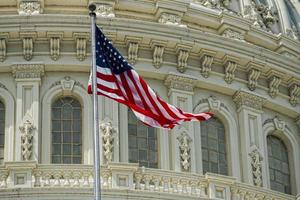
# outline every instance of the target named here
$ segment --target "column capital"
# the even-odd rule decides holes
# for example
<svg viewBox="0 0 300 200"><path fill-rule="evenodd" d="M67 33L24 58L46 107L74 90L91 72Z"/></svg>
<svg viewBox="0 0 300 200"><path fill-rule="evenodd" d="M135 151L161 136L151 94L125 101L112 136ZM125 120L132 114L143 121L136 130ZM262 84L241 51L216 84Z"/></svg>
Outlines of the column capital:
<svg viewBox="0 0 300 200"><path fill-rule="evenodd" d="M258 96L258 95L251 92L252 93L242 90L238 90L233 96L233 100L236 104L238 110L239 110L244 107L252 108L253 109L258 110L262 110L262 108L266 101L266 98L262 97L263 96Z"/></svg>
<svg viewBox="0 0 300 200"><path fill-rule="evenodd" d="M197 82L197 79L190 76L187 76L170 73L170 74L167 75L165 81L165 85L170 89L168 90L176 89L174 90L179 90L185 92L190 92L192 93L195 86Z"/></svg>
<svg viewBox="0 0 300 200"><path fill-rule="evenodd" d="M14 64L12 67L12 74L16 81L40 81L42 76L44 75L44 65L35 63L36 64L30 63L32 64Z"/></svg>

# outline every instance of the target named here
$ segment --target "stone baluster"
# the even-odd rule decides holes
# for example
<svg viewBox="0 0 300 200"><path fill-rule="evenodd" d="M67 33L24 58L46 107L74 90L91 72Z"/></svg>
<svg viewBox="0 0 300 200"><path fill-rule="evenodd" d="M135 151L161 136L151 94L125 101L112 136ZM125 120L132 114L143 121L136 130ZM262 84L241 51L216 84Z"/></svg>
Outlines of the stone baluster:
<svg viewBox="0 0 300 200"><path fill-rule="evenodd" d="M141 173L136 173L135 176L135 189L140 190L141 188L141 181L143 177Z"/></svg>
<svg viewBox="0 0 300 200"><path fill-rule="evenodd" d="M150 182L152 178L152 176L150 175L146 175L144 176L145 188L143 189L148 190L150 190Z"/></svg>
<svg viewBox="0 0 300 200"><path fill-rule="evenodd" d="M183 194L187 194L188 192L187 188L188 182L189 181L185 179L181 179L180 182L182 186L182 192Z"/></svg>
<svg viewBox="0 0 300 200"><path fill-rule="evenodd" d="M45 172L43 173L44 185L45 187L50 186L51 182L50 183L51 173L49 172Z"/></svg>
<svg viewBox="0 0 300 200"><path fill-rule="evenodd" d="M196 196L197 194L198 181L196 180L192 180L190 181L191 191L191 195Z"/></svg>
<svg viewBox="0 0 300 200"><path fill-rule="evenodd" d="M231 196L232 200L239 200L239 194L238 193L239 189L236 187L231 187Z"/></svg>
<svg viewBox="0 0 300 200"><path fill-rule="evenodd" d="M74 171L73 174L74 179L73 186L74 187L79 187L80 186L80 182L81 174L79 171Z"/></svg>
<svg viewBox="0 0 300 200"><path fill-rule="evenodd" d="M53 174L54 180L55 178L54 182L54 186L61 186L61 181L60 183L61 175L61 171L55 171Z"/></svg>
<svg viewBox="0 0 300 200"><path fill-rule="evenodd" d="M160 176L153 176L154 187L154 191L159 191L159 189L161 178Z"/></svg>
<svg viewBox="0 0 300 200"><path fill-rule="evenodd" d="M206 191L207 185L206 183L200 183L200 197L206 197L207 195Z"/></svg>
<svg viewBox="0 0 300 200"><path fill-rule="evenodd" d="M172 187L172 192L174 193L178 193L178 188L179 180L176 178L172 178L172 183L171 181Z"/></svg>
<svg viewBox="0 0 300 200"><path fill-rule="evenodd" d="M68 172L64 172L63 176L64 182L63 181L63 186L67 187L71 185L70 182L71 177L71 173L67 171Z"/></svg>
<svg viewBox="0 0 300 200"><path fill-rule="evenodd" d="M170 190L170 178L168 177L163 177L162 180L163 191L165 192L169 192Z"/></svg>
<svg viewBox="0 0 300 200"><path fill-rule="evenodd" d="M33 176L34 174L34 187L40 187L41 185L41 181L40 180L42 175L41 171L34 171Z"/></svg>
<svg viewBox="0 0 300 200"><path fill-rule="evenodd" d="M102 183L103 187L104 188L109 188L109 178L111 174L112 173L108 170L103 170L102 175L103 181L103 185Z"/></svg>
<svg viewBox="0 0 300 200"><path fill-rule="evenodd" d="M87 187L91 184L89 182L90 172L84 172L83 175L83 187Z"/></svg>

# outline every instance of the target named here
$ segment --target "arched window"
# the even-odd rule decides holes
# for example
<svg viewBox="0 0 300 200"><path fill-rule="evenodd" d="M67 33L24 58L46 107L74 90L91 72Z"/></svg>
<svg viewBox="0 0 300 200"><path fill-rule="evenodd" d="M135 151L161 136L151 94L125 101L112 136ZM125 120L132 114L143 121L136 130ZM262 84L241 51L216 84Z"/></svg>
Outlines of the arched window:
<svg viewBox="0 0 300 200"><path fill-rule="evenodd" d="M80 102L75 99L71 97L62 97L53 102L52 107L52 143L52 149L51 153L52 163L78 164L82 163L82 111Z"/></svg>
<svg viewBox="0 0 300 200"><path fill-rule="evenodd" d="M129 109L128 110L128 135L129 157L129 162L134 163L139 163L140 166L143 166L153 168L158 168L158 145L157 134L155 128L146 126L142 122L137 119L133 112Z"/></svg>
<svg viewBox="0 0 300 200"><path fill-rule="evenodd" d="M207 121L201 122L201 137L202 157L203 169L203 173L210 172L219 174L226 175L228 174L228 170L226 150L226 145L225 130L224 126L220 120L215 117Z"/></svg>
<svg viewBox="0 0 300 200"><path fill-rule="evenodd" d="M3 163L4 157L4 149L5 133L5 108L4 104L0 101L0 165L4 164Z"/></svg>
<svg viewBox="0 0 300 200"><path fill-rule="evenodd" d="M289 194L291 194L290 175L289 163L288 158L288 152L287 148L283 142L278 138L274 136L270 135L267 138L268 155L269 167L270 181L271 189L281 192Z"/></svg>

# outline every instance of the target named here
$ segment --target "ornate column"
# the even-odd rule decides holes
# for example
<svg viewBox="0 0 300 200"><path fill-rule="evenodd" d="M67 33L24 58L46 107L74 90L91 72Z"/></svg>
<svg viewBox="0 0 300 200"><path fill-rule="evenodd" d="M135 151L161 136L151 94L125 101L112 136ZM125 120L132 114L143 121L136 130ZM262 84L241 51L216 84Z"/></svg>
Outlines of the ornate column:
<svg viewBox="0 0 300 200"><path fill-rule="evenodd" d="M264 164L265 160L263 156L263 141L262 118L262 108L266 100L266 99L251 92L252 93L242 90L237 91L233 97L233 101L236 103L239 123L241 145L240 143L241 153L241 166L244 182L252 184L258 186L266 186L265 178L266 180L266 171L264 168Z"/></svg>
<svg viewBox="0 0 300 200"><path fill-rule="evenodd" d="M171 163L171 169L174 169L176 171L191 172L195 172L196 168L195 161L195 149L194 130L193 123L186 122L181 125L177 126L172 130L170 135ZM192 108L193 102L192 100L193 96L193 88L195 85L197 80L193 78L186 76L173 74L169 74L165 80L165 84L168 86L169 90L168 94L170 103L180 108L184 111L188 112L192 112Z"/></svg>
<svg viewBox="0 0 300 200"><path fill-rule="evenodd" d="M15 79L16 83L17 90L16 99L16 124L18 128L16 130L16 135L15 142L16 146L15 153L15 161L29 161L33 160L38 161L39 159L39 132L40 107L39 98L39 89L41 81L41 78L44 74L44 64L16 64L12 66L12 73Z"/></svg>

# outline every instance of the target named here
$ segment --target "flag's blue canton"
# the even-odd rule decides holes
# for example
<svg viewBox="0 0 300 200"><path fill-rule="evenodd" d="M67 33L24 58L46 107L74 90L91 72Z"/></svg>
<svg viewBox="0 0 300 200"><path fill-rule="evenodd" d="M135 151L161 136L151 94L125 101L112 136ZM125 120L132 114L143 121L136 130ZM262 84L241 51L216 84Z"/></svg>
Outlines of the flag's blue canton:
<svg viewBox="0 0 300 200"><path fill-rule="evenodd" d="M114 74L119 74L125 71L132 69L130 65L123 57L118 51L118 50L114 48L110 41L106 38L99 28L96 25L96 65L100 67L106 68L110 68Z"/></svg>

